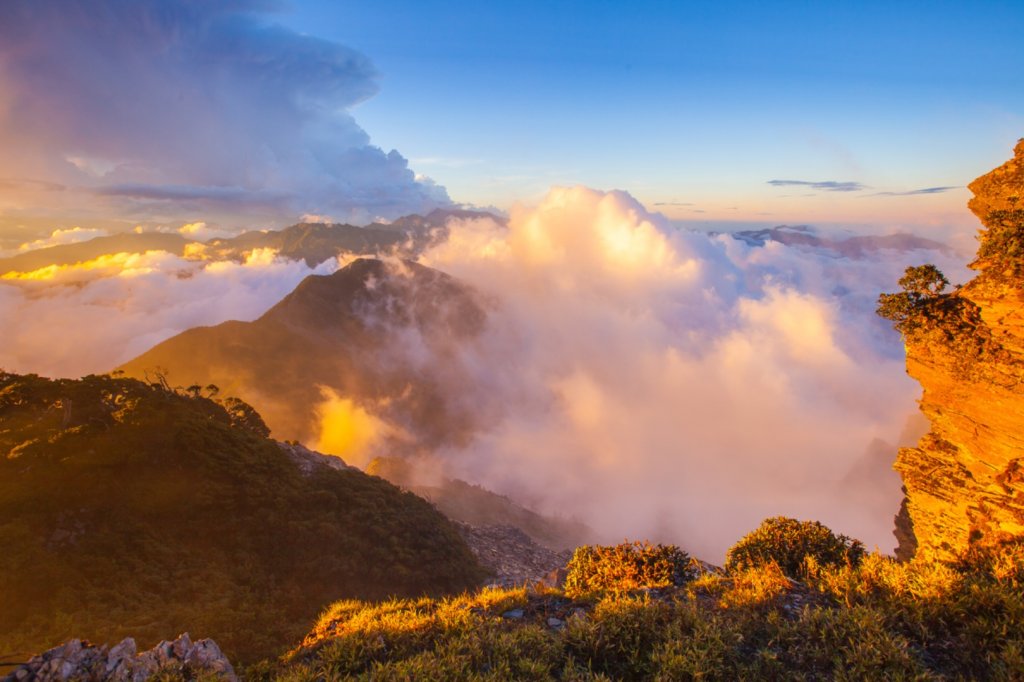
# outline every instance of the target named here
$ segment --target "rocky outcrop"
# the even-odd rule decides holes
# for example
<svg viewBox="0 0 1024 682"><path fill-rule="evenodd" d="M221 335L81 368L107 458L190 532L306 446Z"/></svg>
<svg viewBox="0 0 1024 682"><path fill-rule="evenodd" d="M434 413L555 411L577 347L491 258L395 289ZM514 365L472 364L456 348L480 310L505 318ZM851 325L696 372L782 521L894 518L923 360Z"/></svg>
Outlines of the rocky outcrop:
<svg viewBox="0 0 1024 682"><path fill-rule="evenodd" d="M508 526L486 526L476 527L463 523L457 523L460 533L481 564L492 573L487 585L505 587L519 586L544 581L557 582L558 577L550 577L566 566L572 556L572 550L556 552L538 544L519 528Z"/></svg>
<svg viewBox="0 0 1024 682"><path fill-rule="evenodd" d="M287 442L277 441L278 446L298 467L304 476L308 476L321 468L326 468L338 470L359 470L354 467L348 466L340 456L328 455L309 449L296 441Z"/></svg>
<svg viewBox="0 0 1024 682"><path fill-rule="evenodd" d="M968 205L986 227L979 234L978 259L970 266L979 273L973 280L950 294L924 294L917 299L904 326L908 373L923 385L920 408L931 423L931 431L914 447L900 450L895 466L903 479L907 497L898 519L899 555L905 557L914 551L929 558L949 559L974 542L989 542L1024 535L1024 139L1016 147L1015 158L969 185L975 196Z"/></svg>
<svg viewBox="0 0 1024 682"><path fill-rule="evenodd" d="M203 638L194 643L186 632L172 642L164 641L147 651L137 653L135 639L127 638L113 647L95 646L77 639L70 640L33 658L1 680L10 682L83 680L129 682L140 682L159 674L163 677L174 675L186 680L211 678L237 682L238 678L231 664L213 640Z"/></svg>

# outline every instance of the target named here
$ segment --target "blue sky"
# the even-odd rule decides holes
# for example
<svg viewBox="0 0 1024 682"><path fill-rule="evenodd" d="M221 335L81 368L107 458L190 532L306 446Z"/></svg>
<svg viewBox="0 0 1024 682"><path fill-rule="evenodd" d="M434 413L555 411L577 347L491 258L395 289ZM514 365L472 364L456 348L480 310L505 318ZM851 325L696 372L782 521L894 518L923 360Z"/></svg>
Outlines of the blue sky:
<svg viewBox="0 0 1024 682"><path fill-rule="evenodd" d="M280 19L294 29L339 41L368 55L380 72L380 93L355 108L355 116L377 145L401 150L415 169L445 185L455 200L505 207L517 200L533 200L554 183L625 189L679 219L728 218L732 211L744 220L862 222L949 222L962 217L966 190L902 197L865 195L962 184L1004 160L1024 127L1024 2L781 3L593 2L293 2ZM870 190L839 196L798 197L765 183L773 179L861 182Z"/></svg>
<svg viewBox="0 0 1024 682"><path fill-rule="evenodd" d="M625 190L673 220L702 225L807 223L877 231L911 229L938 237L970 237L977 224L966 210L966 183L1006 159L1024 127L1024 2L923 3L717 2L488 2L275 0L62 0L0 1L0 249L75 226L112 231L201 221L231 229L280 227L308 215L360 223L428 210L451 201L503 209L538 202L553 185Z"/></svg>

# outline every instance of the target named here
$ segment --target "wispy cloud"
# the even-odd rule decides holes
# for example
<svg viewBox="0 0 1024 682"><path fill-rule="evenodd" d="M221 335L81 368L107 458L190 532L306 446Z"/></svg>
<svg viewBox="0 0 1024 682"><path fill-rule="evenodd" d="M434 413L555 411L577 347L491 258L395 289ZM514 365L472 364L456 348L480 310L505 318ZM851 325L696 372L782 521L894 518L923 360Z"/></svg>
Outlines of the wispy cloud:
<svg viewBox="0 0 1024 682"><path fill-rule="evenodd" d="M961 186L940 186L938 187L932 187L900 192L888 191L875 193L867 196L904 196L923 195L944 193L945 192L954 189L959 189Z"/></svg>
<svg viewBox="0 0 1024 682"><path fill-rule="evenodd" d="M774 179L769 180L767 184L777 187L798 186L804 186L819 190L835 192L852 192L865 190L866 186L859 182L851 181L814 181Z"/></svg>
<svg viewBox="0 0 1024 682"><path fill-rule="evenodd" d="M652 205L659 206L681 206L685 207L690 206L694 206L695 204L691 202L681 202L667 201L665 202L656 202Z"/></svg>
<svg viewBox="0 0 1024 682"><path fill-rule="evenodd" d="M0 178L0 189L9 190L18 190L31 189L45 191L63 191L67 188L62 184L39 180L35 180L22 178Z"/></svg>
<svg viewBox="0 0 1024 682"><path fill-rule="evenodd" d="M224 202L264 202L282 199L287 195L280 192L256 191L238 187L178 185L154 185L131 183L100 186L93 191L97 194L104 196L118 196L138 199L157 200L212 200Z"/></svg>

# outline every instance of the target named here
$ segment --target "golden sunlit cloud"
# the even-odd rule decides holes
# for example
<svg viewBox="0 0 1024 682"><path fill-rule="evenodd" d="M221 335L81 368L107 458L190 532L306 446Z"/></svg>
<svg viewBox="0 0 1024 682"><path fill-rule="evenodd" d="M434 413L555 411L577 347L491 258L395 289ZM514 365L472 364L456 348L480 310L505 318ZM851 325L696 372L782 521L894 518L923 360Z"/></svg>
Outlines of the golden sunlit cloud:
<svg viewBox="0 0 1024 682"><path fill-rule="evenodd" d="M205 244L200 242L191 242L186 244L183 251L183 257L188 260L208 260L210 255Z"/></svg>
<svg viewBox="0 0 1024 682"><path fill-rule="evenodd" d="M0 272L0 319L18 320L0 335L0 367L9 371L33 372L54 376L80 376L87 373L104 372L189 327L217 324L229 319L253 320L292 290L306 275L332 273L337 265L333 259L312 270L304 262L278 258L272 250L249 254L243 262L205 260L203 250L196 244L182 257L161 250L139 254L117 253L70 265L51 265L28 271ZM54 329L89 330L89 333L55 334Z"/></svg>
<svg viewBox="0 0 1024 682"><path fill-rule="evenodd" d="M29 271L9 271L0 275L0 279L12 282L45 282L56 285L67 284L78 284L106 277L134 277L159 272L187 276L197 268L204 269L211 273L228 272L241 267L259 269L274 265L279 251L269 247L254 249L245 253L242 264L230 260L216 261L204 243L192 242L185 245L182 258L163 250L150 250L143 253L122 252L103 255L93 259L72 264L50 265ZM196 264L201 260L206 264Z"/></svg>
<svg viewBox="0 0 1024 682"><path fill-rule="evenodd" d="M350 399L341 397L329 387L320 387L324 400L316 409L316 416L319 421L319 437L313 449L323 453L339 456L348 463L363 467L373 458L372 448L391 432L386 424Z"/></svg>
<svg viewBox="0 0 1024 682"><path fill-rule="evenodd" d="M119 276L130 277L147 274L160 270L163 262L169 259L177 259L174 255L164 251L153 250L142 253L123 253L107 254L91 260L65 265L51 265L27 272L11 271L0 275L0 279L18 281L45 281L58 284L71 284L103 277Z"/></svg>
<svg viewBox="0 0 1024 682"><path fill-rule="evenodd" d="M272 264L278 255L278 250L270 247L260 247L252 250L246 253L244 262L246 266L252 267L267 266Z"/></svg>
<svg viewBox="0 0 1024 682"><path fill-rule="evenodd" d="M211 227L205 221L194 221L196 222L186 223L177 229L178 233L187 238L202 241L206 241L216 238L229 238L233 233L229 231Z"/></svg>
<svg viewBox="0 0 1024 682"><path fill-rule="evenodd" d="M49 237L24 243L19 246L18 251L23 252L54 246L80 242L107 235L105 230L93 228L83 228L79 226L66 229L57 229L51 232Z"/></svg>
<svg viewBox="0 0 1024 682"><path fill-rule="evenodd" d="M453 382L450 391L477 405L512 406L495 427L476 436L465 448L445 451L445 463L454 474L513 497L525 494L544 511L573 514L615 537L639 527L650 537L685 542L706 557L725 552L719 538L735 536L772 513L820 519L886 548L900 494L898 478L886 468L857 486L845 482L846 473L859 466L874 439L895 443L913 406L914 386L902 370L899 343L874 316L876 294L898 278L909 258L937 259L945 269L951 256L938 252L883 250L864 258L840 258L824 250L795 248L773 241L757 247L741 239L676 229L625 193L557 187L535 207L514 209L507 226L488 219L451 224L448 240L429 249L420 261L452 274L495 302L486 332L473 349L463 349L470 380ZM409 342L408 355L422 354L421 346ZM715 523L695 524L711 516Z"/></svg>

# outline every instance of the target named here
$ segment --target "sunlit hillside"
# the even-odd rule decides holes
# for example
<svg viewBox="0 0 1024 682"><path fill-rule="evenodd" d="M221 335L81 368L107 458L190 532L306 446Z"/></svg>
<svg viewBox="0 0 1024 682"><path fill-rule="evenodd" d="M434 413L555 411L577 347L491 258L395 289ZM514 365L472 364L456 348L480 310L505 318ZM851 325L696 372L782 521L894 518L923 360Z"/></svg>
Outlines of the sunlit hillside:
<svg viewBox="0 0 1024 682"><path fill-rule="evenodd" d="M217 399L215 386L177 393L157 383L97 376L59 381L2 373L0 377L0 513L0 542L6 549L0 567L0 653L43 650L73 637L108 643L131 635L147 646L186 631L198 637L213 637L234 660L248 660L280 652L304 631L325 602L342 597L376 598L456 591L476 586L484 574L452 525L424 500L356 470L307 461L268 438L261 417L241 401Z"/></svg>

